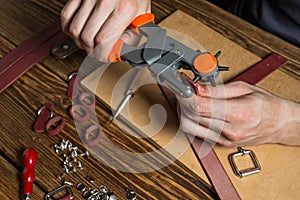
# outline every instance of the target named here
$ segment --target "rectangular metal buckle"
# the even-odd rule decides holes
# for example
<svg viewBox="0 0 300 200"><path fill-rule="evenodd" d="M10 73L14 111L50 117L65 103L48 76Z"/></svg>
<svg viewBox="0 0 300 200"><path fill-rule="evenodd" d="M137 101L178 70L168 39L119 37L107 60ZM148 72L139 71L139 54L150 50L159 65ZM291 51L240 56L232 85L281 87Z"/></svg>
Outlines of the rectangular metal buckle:
<svg viewBox="0 0 300 200"><path fill-rule="evenodd" d="M233 170L235 174L241 178L247 176L258 173L261 171L261 167L259 162L254 152L250 150L244 150L243 148L239 147L238 148L238 152L230 154L229 157L229 161ZM246 155L247 153L251 158L252 162L254 165L254 167L252 168L239 170L234 159L235 157L242 156Z"/></svg>

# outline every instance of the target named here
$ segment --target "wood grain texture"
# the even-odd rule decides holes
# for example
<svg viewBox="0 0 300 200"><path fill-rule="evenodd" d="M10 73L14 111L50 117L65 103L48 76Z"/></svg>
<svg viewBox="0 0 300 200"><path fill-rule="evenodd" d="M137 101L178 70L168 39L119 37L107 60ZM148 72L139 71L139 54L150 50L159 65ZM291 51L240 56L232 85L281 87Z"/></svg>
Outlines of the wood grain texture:
<svg viewBox="0 0 300 200"><path fill-rule="evenodd" d="M85 56L85 52L81 51L62 61L58 61L49 56L30 70L4 92L0 94L0 146L1 156L1 176L6 175L0 181L0 199L20 199L19 194L21 183L18 177L22 171L22 164L20 158L22 151L29 146L38 149L39 160L37 165L33 199L42 199L45 194L61 185L61 181L56 178L57 174L61 173L61 158L53 152L52 145L59 143L61 139L69 139L83 151L84 148L75 130L73 120L68 116L66 111L69 104L65 96L67 84L67 76L74 70L79 68ZM143 174L134 174L118 172L100 163L91 157L82 160L86 166L84 170L73 176L68 176L66 179L74 183L83 182L90 186L96 187L102 184L107 185L120 199L124 199L125 195L124 187L128 187L133 189L137 192L139 199L155 199L159 198L176 199L210 199L215 197L209 186L203 187L203 183L199 182L198 176L180 162L178 161L167 167L155 172ZM299 49L238 19L205 1L197 0L186 1L172 0L152 0L152 10L156 17L156 21L160 22L177 9L183 10L228 38L261 58L273 51L280 53L287 57L290 62L282 71L299 79ZM0 0L0 58L29 38L40 32L54 21L59 18L59 14L67 0ZM44 102L52 102L55 106L54 114L63 116L67 122L65 129L60 135L53 137L44 134L37 134L32 131L32 125L36 116L36 111ZM141 143L136 142L132 146L132 139L122 136L123 132L111 124L103 130L116 142L123 147L140 150L157 148L156 144L148 140ZM97 111L100 122L107 123L111 117L111 112L105 105L99 104ZM87 174L97 179L92 185L84 179ZM80 192L73 188L76 199L82 199ZM126 138L121 142L120 138Z"/></svg>

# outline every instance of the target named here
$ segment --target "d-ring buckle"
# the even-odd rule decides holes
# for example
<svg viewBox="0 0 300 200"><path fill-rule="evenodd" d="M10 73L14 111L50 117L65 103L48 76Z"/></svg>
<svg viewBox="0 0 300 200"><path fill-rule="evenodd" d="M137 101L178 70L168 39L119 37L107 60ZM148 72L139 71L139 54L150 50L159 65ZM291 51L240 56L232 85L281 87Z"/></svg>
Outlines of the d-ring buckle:
<svg viewBox="0 0 300 200"><path fill-rule="evenodd" d="M73 194L70 187L65 185L62 186L54 190L47 194L46 194L44 199L47 200L48 200L54 195L59 193L64 190L66 190L68 194L64 197L60 199L63 200L72 200L73 198Z"/></svg>
<svg viewBox="0 0 300 200"><path fill-rule="evenodd" d="M261 171L261 167L259 162L254 152L250 150L244 150L243 148L239 147L238 148L239 152L233 153L229 155L229 161L233 170L235 174L241 178L247 176L258 173ZM254 165L254 167L252 168L239 170L234 159L235 157L242 156L246 155L248 153L251 158L252 162Z"/></svg>

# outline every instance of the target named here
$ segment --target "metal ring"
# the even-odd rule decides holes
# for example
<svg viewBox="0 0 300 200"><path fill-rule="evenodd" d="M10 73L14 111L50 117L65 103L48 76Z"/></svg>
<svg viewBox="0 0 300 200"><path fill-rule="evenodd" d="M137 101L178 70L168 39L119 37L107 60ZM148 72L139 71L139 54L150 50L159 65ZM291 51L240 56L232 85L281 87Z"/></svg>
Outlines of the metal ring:
<svg viewBox="0 0 300 200"><path fill-rule="evenodd" d="M238 152L230 154L228 158L232 168L235 174L241 178L247 176L258 173L261 171L261 167L259 162L254 152L250 150L244 150L243 148L239 147L238 148ZM245 169L239 170L234 160L235 157L242 156L246 155L247 154L250 156L251 160L254 165L254 167L249 169Z"/></svg>
<svg viewBox="0 0 300 200"><path fill-rule="evenodd" d="M71 79L75 76L77 76L78 72L76 71L74 72L73 72L68 76L67 80L69 83Z"/></svg>
<svg viewBox="0 0 300 200"><path fill-rule="evenodd" d="M43 110L47 109L50 113L50 118L52 118L54 114L53 113L53 112L50 108L43 106L40 108L39 109L37 112L37 115L40 115Z"/></svg>

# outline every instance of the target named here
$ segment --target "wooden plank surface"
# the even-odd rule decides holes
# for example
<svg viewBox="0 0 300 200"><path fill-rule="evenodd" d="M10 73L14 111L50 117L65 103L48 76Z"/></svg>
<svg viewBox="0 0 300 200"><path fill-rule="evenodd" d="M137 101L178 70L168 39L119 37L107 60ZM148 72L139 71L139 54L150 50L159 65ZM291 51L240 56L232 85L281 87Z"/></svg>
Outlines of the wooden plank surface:
<svg viewBox="0 0 300 200"><path fill-rule="evenodd" d="M215 150L218 156L234 184L242 199L281 199L285 197L293 199L300 195L299 190L300 186L300 182L295 181L295 174L300 174L300 169L295 166L300 166L300 159L296 159L300 152L300 147L289 147L281 145L262 145L255 147L244 147L247 149L253 150L257 155L262 166L263 170L260 174L247 177L242 179L235 176L228 161L228 155L237 151L235 148L227 148L216 146ZM180 11L176 12L159 24L168 29L169 33L178 40L193 46L197 43L202 44L195 49L205 49L212 52L222 51L219 62L223 65L232 67L230 71L222 73L222 78L225 83L253 65L258 62L260 58L234 43L188 15ZM176 117L172 116L173 112L166 104L166 100L161 96L161 92L157 85L145 86L141 84L131 101L121 114L123 119L131 126L135 127L156 142L163 148L177 135L178 126ZM102 75L103 69L100 67L83 81L82 84L89 89L95 92L98 98L114 110L125 94L131 79L124 78L130 71L131 67L123 63L111 65ZM300 102L300 97L298 91L300 81L289 76L278 70L259 83L260 86L269 90L276 94L289 99ZM166 110L168 118L163 127L155 136L150 136L154 133L143 128L146 125L155 127L152 131L156 129L160 124L162 117L156 114L157 118L149 120L148 114L150 107L157 104L163 105ZM206 178L191 148L188 148L179 159L179 160L201 177ZM253 193L252 191L256 189L258 184L263 189L263 193ZM243 166L249 166L249 162L244 158L239 164ZM181 145L187 144L187 139L184 137L179 140ZM170 150L170 153L175 156L178 154L178 147L177 151ZM282 167L282 162L290 163ZM175 32L184 30L181 34ZM292 174L286 173L293 170ZM190 37L194 40L185 39Z"/></svg>
<svg viewBox="0 0 300 200"><path fill-rule="evenodd" d="M61 185L61 181L55 177L61 172L61 159L53 152L52 145L59 143L61 139L69 139L81 149L84 148L76 133L72 119L67 114L67 108L69 104L66 98L67 76L73 71L79 67L85 57L85 53L81 51L63 61L58 61L49 56L24 75L10 87L0 95L0 136L0 148L2 157L0 161L2 165L1 175L7 175L0 180L0 199L20 199L21 182L19 176L22 172L21 153L24 149L31 146L38 150L39 159L36 171L36 180L32 199L42 199L45 194ZM92 176L97 180L91 186L107 185L116 195L120 199L124 199L125 192L124 188L128 186L137 192L139 199L155 199L159 198L178 199L188 199L211 198L209 187L200 189L201 183L197 174L183 166L181 162L177 162L159 171L143 174L137 174L121 173L99 163L91 157L83 161L86 166L83 171L73 176L68 176L66 179L74 183L83 182L89 185L85 179L86 174ZM158 23L177 9L181 8L201 21L250 51L259 57L263 57L273 51L284 54L290 61L289 65L283 71L288 74L299 78L299 49L236 18L205 1L194 0L190 1L164 0L152 0L152 7ZM0 13L0 58L27 39L40 32L58 18L60 11L67 0L0 0ZM67 123L65 130L59 136L51 137L43 133L38 135L32 131L32 126L36 116L36 111L44 102L51 102L55 105L54 113L63 116ZM99 118L103 123L107 123L111 117L111 112L102 105L98 105L97 110ZM116 126L111 125L105 128L105 132L111 136L123 134ZM73 188L76 199L82 199L81 193ZM147 143L147 148L158 148L152 143ZM134 147L139 148L146 143L141 143ZM234 20L236 27L232 28ZM130 145L125 142L125 146Z"/></svg>

